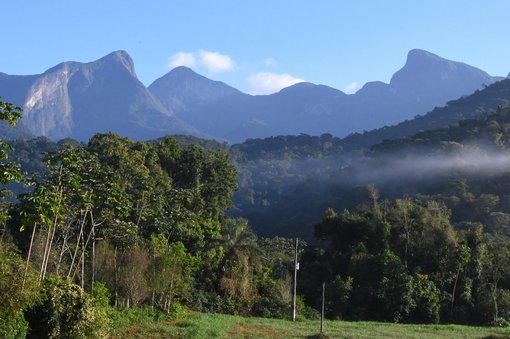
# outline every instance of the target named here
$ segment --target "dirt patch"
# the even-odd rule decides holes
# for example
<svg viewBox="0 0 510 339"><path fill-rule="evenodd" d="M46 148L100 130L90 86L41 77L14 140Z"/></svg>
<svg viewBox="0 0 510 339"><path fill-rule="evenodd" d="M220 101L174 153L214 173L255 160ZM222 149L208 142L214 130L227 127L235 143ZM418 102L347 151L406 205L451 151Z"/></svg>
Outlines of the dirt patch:
<svg viewBox="0 0 510 339"><path fill-rule="evenodd" d="M121 332L114 336L111 336L110 339L121 338L130 338L132 337L141 330L141 325L135 325L122 332Z"/></svg>
<svg viewBox="0 0 510 339"><path fill-rule="evenodd" d="M176 335L163 334L155 332L151 333L150 330L145 329L142 325L135 325L115 335L110 337L109 339L120 339L135 338L157 339L161 339L180 338ZM174 320L172 321L165 321L164 324L171 326L175 326L179 321ZM144 333L148 331L150 333Z"/></svg>

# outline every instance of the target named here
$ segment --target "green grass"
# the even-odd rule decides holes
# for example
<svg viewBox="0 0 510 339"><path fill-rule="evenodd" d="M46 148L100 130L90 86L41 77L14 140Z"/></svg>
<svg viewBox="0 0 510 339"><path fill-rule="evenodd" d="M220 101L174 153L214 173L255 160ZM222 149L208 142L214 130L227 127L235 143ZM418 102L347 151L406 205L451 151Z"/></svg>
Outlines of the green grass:
<svg viewBox="0 0 510 339"><path fill-rule="evenodd" d="M160 331L163 333L172 328L171 324L174 322L174 317L161 312L152 311L150 308L142 308L124 309L118 310L114 308L111 308L107 311L109 316L112 321L113 332L112 334L114 338L137 338L139 333L142 333L148 329L153 328Z"/></svg>
<svg viewBox="0 0 510 339"><path fill-rule="evenodd" d="M141 317L142 322L130 324L117 331L113 338L230 338L319 338L319 321L298 321L294 323L284 320L257 318L246 318L235 316L216 314L191 313L182 319L176 320L161 318ZM324 338L442 338L510 338L510 328L477 327L454 325L410 325L386 323L365 322L324 321Z"/></svg>

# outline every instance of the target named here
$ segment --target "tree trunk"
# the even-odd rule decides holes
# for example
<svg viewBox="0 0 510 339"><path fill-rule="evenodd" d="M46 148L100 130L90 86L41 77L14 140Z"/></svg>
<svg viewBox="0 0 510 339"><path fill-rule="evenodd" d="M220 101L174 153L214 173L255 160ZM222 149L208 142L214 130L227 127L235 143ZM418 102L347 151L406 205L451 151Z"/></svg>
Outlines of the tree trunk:
<svg viewBox="0 0 510 339"><path fill-rule="evenodd" d="M118 305L118 277L117 258L117 247L115 247L114 250L114 285L115 303L116 308Z"/></svg>
<svg viewBox="0 0 510 339"><path fill-rule="evenodd" d="M51 253L52 245L55 234L56 231L58 218L56 217L55 216L54 223L52 229L51 236L48 248L48 252L46 256L46 259L44 264L44 268L42 278L43 281L45 278L46 272Z"/></svg>
<svg viewBox="0 0 510 339"><path fill-rule="evenodd" d="M81 284L82 290L84 287L84 280L85 262L85 255L84 257L85 251L84 239L82 236L82 240L81 242L82 248L81 263Z"/></svg>
<svg viewBox="0 0 510 339"><path fill-rule="evenodd" d="M40 269L39 280L42 281L43 279L43 274L45 267L45 262L47 258L47 254L49 246L52 229L51 224L48 229L45 244L44 249L43 256Z"/></svg>
<svg viewBox="0 0 510 339"><path fill-rule="evenodd" d="M47 246L47 250L45 247L45 257L43 261L42 278L44 281L46 273L49 260L51 254L51 250L53 241L57 226L58 220L58 213L55 213L53 224L48 231L51 237ZM61 164L59 168L59 179L57 188L58 192L58 206L60 209L62 201L63 189L61 182L62 182L63 164Z"/></svg>
<svg viewBox="0 0 510 339"><path fill-rule="evenodd" d="M499 280L500 279L495 279L492 290L492 295L494 306L494 323L496 324L498 320L499 316L498 305L496 295L497 291L497 287Z"/></svg>
<svg viewBox="0 0 510 339"><path fill-rule="evenodd" d="M34 223L33 231L31 236L31 240L29 250L27 257L26 267L22 284L22 291L24 290L24 286L26 282L26 278L28 273L29 263L31 255L34 239L36 231L37 223Z"/></svg>
<svg viewBox="0 0 510 339"><path fill-rule="evenodd" d="M93 220L92 223L92 264L91 271L92 269L91 276L91 294L93 291L95 279L95 226ZM91 213L91 219L92 217L92 211Z"/></svg>
<svg viewBox="0 0 510 339"><path fill-rule="evenodd" d="M170 308L172 304L173 299L172 297L173 289L173 285L174 279L172 278L170 282L170 287L168 295L169 303L168 301L167 313L170 313Z"/></svg>
<svg viewBox="0 0 510 339"><path fill-rule="evenodd" d="M67 244L67 241L69 234L70 225L68 224L67 224L64 232L62 245L61 246L61 250L59 256L59 260L57 261L56 270L56 275L60 274L59 273L61 263L63 259L63 255L64 255Z"/></svg>
<svg viewBox="0 0 510 339"><path fill-rule="evenodd" d="M90 233L89 231L89 234L85 243L83 243L84 239L84 237L82 237L82 249L81 253L80 258L77 264L71 279L74 280L76 274L79 268L80 262L83 267L84 266L85 254L85 250L87 247L89 242L92 237L92 229ZM83 270L85 269L82 267ZM82 273L83 276L83 271Z"/></svg>
<svg viewBox="0 0 510 339"><path fill-rule="evenodd" d="M451 308L450 312L450 316L454 315L453 314L453 310L455 298L456 289L458 281L458 280L460 273L460 265L459 268L458 268L454 284L452 294Z"/></svg>
<svg viewBox="0 0 510 339"><path fill-rule="evenodd" d="M80 226L80 230L79 232L77 241L74 253L72 257L71 263L69 269L67 276L68 279L71 275L79 247L80 241L83 234L83 230L88 210L86 210L84 214L84 216Z"/></svg>

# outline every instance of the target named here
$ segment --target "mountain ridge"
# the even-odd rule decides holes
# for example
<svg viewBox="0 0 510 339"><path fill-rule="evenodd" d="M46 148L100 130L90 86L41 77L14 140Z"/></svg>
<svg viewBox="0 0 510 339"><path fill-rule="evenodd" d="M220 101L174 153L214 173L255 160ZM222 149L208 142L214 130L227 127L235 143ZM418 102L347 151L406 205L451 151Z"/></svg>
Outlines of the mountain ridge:
<svg viewBox="0 0 510 339"><path fill-rule="evenodd" d="M235 95L222 97L217 96L210 100L205 100L195 105L181 106L186 108L176 111L177 116L210 137L238 142L250 138L262 138L274 135L310 134L319 135L326 132L343 138L349 134L395 124L431 110L435 107L442 106L449 101L471 93L497 81L501 77L493 77L478 68L459 62L445 59L435 54L419 49L413 49L408 53L405 65L394 74L389 83L377 81L367 83L354 94L348 94L328 86L309 83L299 83L283 89L276 93L265 95L253 96L239 92ZM163 103L183 101L177 92L168 92L160 91L154 94ZM164 83L165 76L157 80ZM165 106L170 109L175 106ZM193 89L187 88L188 93Z"/></svg>
<svg viewBox="0 0 510 339"><path fill-rule="evenodd" d="M0 93L6 93L5 100L22 103L24 116L21 123L35 135L46 136L54 140L69 137L85 141L97 132L113 131L137 139L146 139L172 133L197 133L174 116L172 112L162 106L137 78L132 59L126 51L115 51L95 61L83 63L73 61L63 62L37 75L17 76L5 75L0 77ZM13 81L18 82L17 93Z"/></svg>
<svg viewBox="0 0 510 339"><path fill-rule="evenodd" d="M392 76L390 83L377 81L367 83L354 94L347 94L337 89L318 84L298 83L272 94L255 96L244 93L222 82L209 79L185 67L177 67L156 80L147 87L137 79L133 60L126 51L115 51L97 60L85 63L70 61L61 63L40 74L19 76L0 73L0 92L4 99L23 106L25 116L21 122L35 135L42 135L55 139L69 137L86 140L95 133L111 131L136 139L152 139L168 134L189 134L234 142L277 135L321 134L326 133L341 137L354 133L399 123L430 111L434 108L491 84L502 77L493 77L481 70L463 63L449 60L420 49L413 49L408 53L405 65Z"/></svg>
<svg viewBox="0 0 510 339"><path fill-rule="evenodd" d="M202 103L216 100L231 95L246 95L234 88L222 82L209 79L195 72L190 68L183 66L179 66L157 79L148 86L148 90L156 96L165 107L173 111L182 111L191 106L198 105Z"/></svg>

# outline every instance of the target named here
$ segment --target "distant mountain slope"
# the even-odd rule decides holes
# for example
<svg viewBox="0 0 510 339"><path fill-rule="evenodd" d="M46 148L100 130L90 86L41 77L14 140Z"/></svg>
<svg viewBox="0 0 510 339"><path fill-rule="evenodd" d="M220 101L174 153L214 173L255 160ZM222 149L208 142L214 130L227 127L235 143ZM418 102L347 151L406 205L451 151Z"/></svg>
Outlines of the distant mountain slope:
<svg viewBox="0 0 510 339"><path fill-rule="evenodd" d="M208 79L184 67L178 67L157 80L147 88L137 79L132 59L123 51L114 52L96 61L87 63L64 62L38 75L19 76L0 73L0 97L24 108L24 117L21 123L33 136L46 136L54 140L69 137L86 140L95 133L111 131L136 139L153 139L169 134L191 134L233 142L240 142L247 139L283 135L298 135L302 133L314 135L329 133L338 137L397 123L428 111L499 80L470 65L447 60L423 50L411 50L408 55L405 66L394 74L389 84L377 82L368 83L355 94L349 95L330 87L308 83L299 83L271 95L251 96L221 82ZM19 131L6 129L5 135L15 135Z"/></svg>
<svg viewBox="0 0 510 339"><path fill-rule="evenodd" d="M481 147L486 150L493 150L498 151L510 148L510 106L498 107L494 113L473 118L460 120L457 124L435 129L430 129L405 137L386 140L371 147L372 156L376 156L391 153L403 153L406 149L421 150L425 150L436 153L443 152L449 152L451 147L445 146L453 146L455 150L466 147Z"/></svg>
<svg viewBox="0 0 510 339"><path fill-rule="evenodd" d="M34 134L56 139L71 137L81 140L88 140L94 133L112 131L136 139L147 139L173 133L189 133L194 132L160 104L137 78L132 60L125 51L117 51L91 63L64 62L39 75L22 76L0 75L0 91L5 99L23 107L23 115L22 124Z"/></svg>
<svg viewBox="0 0 510 339"><path fill-rule="evenodd" d="M394 74L389 84L378 82L370 82L355 94L349 95L330 87L308 83L300 83L284 89L272 95L252 96L241 93L222 83L203 78L192 71L182 67L176 69L154 82L149 88L156 97L169 109L174 110L179 117L202 132L206 135L237 142L250 138L258 138L279 135L330 133L337 136L345 136L351 133L377 128L385 125L394 124L431 110L435 107L444 105L448 101L473 92L500 79L489 75L483 71L463 63L447 60L426 51L416 49L409 52L405 66Z"/></svg>
<svg viewBox="0 0 510 339"><path fill-rule="evenodd" d="M242 93L236 89L218 81L214 81L196 73L187 67L181 66L172 70L162 77L154 81L148 88L151 92L156 97L169 109L174 112L185 111L197 105L206 104L231 95L241 95Z"/></svg>
<svg viewBox="0 0 510 339"><path fill-rule="evenodd" d="M352 112L357 117L363 116L370 123L363 128L366 130L400 122L431 110L435 107L443 106L449 101L471 93L500 79L489 75L481 70L463 63L448 60L423 50L415 49L409 52L404 66L393 75L389 84L373 82L367 84L353 96Z"/></svg>
<svg viewBox="0 0 510 339"><path fill-rule="evenodd" d="M430 112L392 126L387 126L362 133L355 133L343 138L334 137L328 134L324 134L320 136L298 135L279 136L262 139L252 139L236 145L231 148L239 150L243 153L243 158L252 159L273 159L275 154L283 154L287 157L287 152L296 152L296 147L302 148L296 153L306 155L303 157L321 157L332 153L345 153L351 151L368 150L371 146L381 143L386 144L384 140L396 140L429 130L433 130L450 126L455 126L459 124L459 120L470 119L487 115L496 112L499 107L510 107L510 79L504 79L471 94L449 102L443 107L437 107Z"/></svg>
<svg viewBox="0 0 510 339"><path fill-rule="evenodd" d="M495 231L510 235L510 135L510 106L497 108L493 114L481 114L474 118L461 120L455 125L432 129L372 145L370 150L350 152L342 148L342 141L329 135L314 137L305 135L297 136L284 136L250 140L231 147L231 153L238 163L240 189L234 196L235 208L232 213L249 219L251 225L258 235L265 237L280 236L300 236L311 239L314 224L320 221L326 209L333 206L336 210L352 209L359 205L373 202L366 189L366 185L375 185L380 193L380 200L419 196L421 200L429 197L442 202L450 208L455 222L470 221L482 222L489 232ZM506 222L494 217L504 213Z"/></svg>
<svg viewBox="0 0 510 339"><path fill-rule="evenodd" d="M417 116L413 119L404 121L394 126L387 126L360 134L353 134L343 139L342 144L346 150L368 148L372 145L379 143L387 139L395 139L415 134L420 131L439 128L445 126L455 124L461 119L474 117L480 115L495 112L499 106L506 106L510 105L510 79L505 79L492 84L481 90L477 90L471 95L467 96L448 102L446 106L437 108L426 114Z"/></svg>

